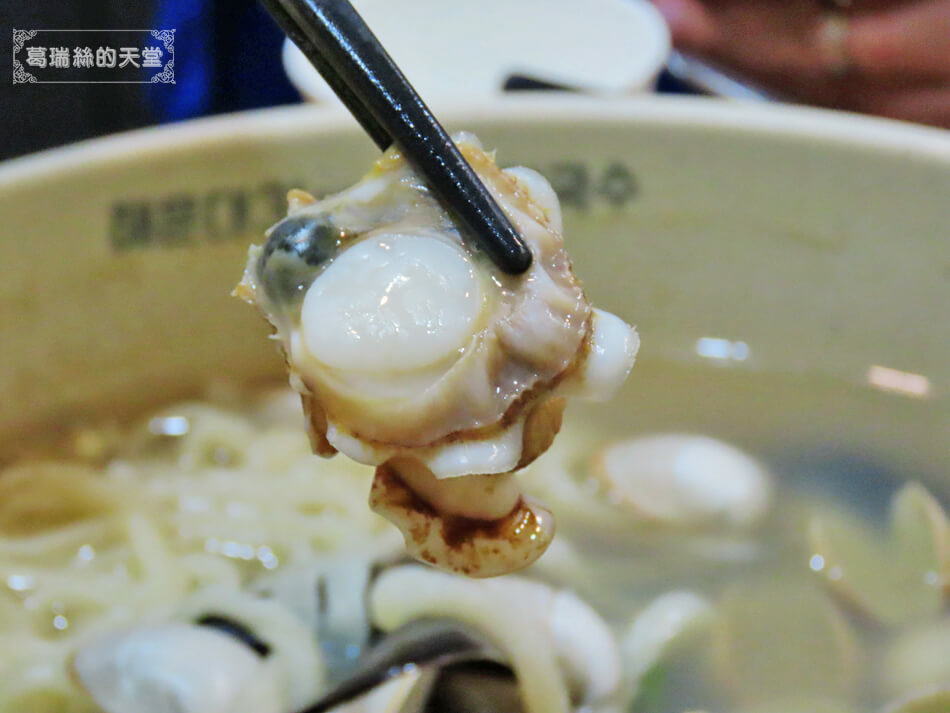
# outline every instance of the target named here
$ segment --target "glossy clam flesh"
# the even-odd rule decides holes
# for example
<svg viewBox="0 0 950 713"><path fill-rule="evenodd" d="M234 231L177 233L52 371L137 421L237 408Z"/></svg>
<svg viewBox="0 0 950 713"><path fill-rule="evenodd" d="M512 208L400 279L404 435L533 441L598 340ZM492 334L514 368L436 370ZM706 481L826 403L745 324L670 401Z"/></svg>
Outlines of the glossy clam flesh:
<svg viewBox="0 0 950 713"><path fill-rule="evenodd" d="M521 233L533 254L533 264L524 275L505 275L459 230L396 149L389 150L357 185L319 201L300 191L291 192L289 216L271 229L266 245L252 247L245 275L235 293L258 306L275 328L290 371L292 385L302 396L315 452L325 455L341 452L359 462L380 467L371 505L401 526L413 555L440 566L475 576L491 576L523 567L541 555L554 533L549 512L523 499L510 474L547 450L559 428L566 395L602 400L610 396L631 369L638 345L636 332L616 316L591 308L562 245L560 209L554 191L542 176L525 168L501 170L471 135L458 138L459 148ZM485 525L506 520L533 524L532 537L510 537L512 528Z"/></svg>

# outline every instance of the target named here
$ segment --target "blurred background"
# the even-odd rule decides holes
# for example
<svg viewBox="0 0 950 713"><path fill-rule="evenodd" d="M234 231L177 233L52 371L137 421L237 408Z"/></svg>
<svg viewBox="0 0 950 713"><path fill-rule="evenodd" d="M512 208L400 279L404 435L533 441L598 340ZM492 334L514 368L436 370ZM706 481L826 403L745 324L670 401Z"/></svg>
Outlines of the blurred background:
<svg viewBox="0 0 950 713"><path fill-rule="evenodd" d="M356 4L423 96L436 107L444 100L478 102L500 92L532 90L624 95L643 91L709 93L755 101L778 100L855 111L944 127L950 126L950 0L653 0L595 0L583 4L556 0L519 0L449 3L426 0L356 0ZM322 82L292 49L285 49L282 33L254 0L163 0L128 3L117 0L41 0L29 3L0 0L4 22L3 57L11 58L12 28L175 28L175 84L21 84L2 82L0 160L88 138L140 127L223 113L311 100L335 104Z"/></svg>

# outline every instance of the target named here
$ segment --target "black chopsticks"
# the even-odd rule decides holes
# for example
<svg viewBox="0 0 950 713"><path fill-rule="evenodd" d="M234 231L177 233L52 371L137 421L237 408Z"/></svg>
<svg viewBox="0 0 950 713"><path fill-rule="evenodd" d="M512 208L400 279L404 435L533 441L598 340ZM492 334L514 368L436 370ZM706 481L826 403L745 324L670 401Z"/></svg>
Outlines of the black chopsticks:
<svg viewBox="0 0 950 713"><path fill-rule="evenodd" d="M505 272L519 274L527 270L531 263L532 255L515 228L438 122L348 0L260 0L290 38L316 68L370 137L383 151L395 142L408 159L424 176L433 192L454 215L489 257Z"/></svg>

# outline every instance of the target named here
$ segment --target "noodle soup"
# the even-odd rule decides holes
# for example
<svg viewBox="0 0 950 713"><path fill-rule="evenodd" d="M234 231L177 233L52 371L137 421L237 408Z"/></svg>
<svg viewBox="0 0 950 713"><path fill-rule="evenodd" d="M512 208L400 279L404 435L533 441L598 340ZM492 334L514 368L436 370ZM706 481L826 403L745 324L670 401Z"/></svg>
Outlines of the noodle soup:
<svg viewBox="0 0 950 713"><path fill-rule="evenodd" d="M571 406L554 447L518 477L524 490L549 504L560 522L553 546L534 566L514 576L478 581L443 574L405 560L400 533L365 506L372 469L311 455L297 401L279 384L281 365L253 318L226 296L258 225L219 223L230 200L264 223L266 202L233 185L259 186L279 178L323 193L350 181L371 151L353 132L304 111L282 112L136 139L149 162L106 143L95 161L82 153L0 175L10 266L1 312L20 329L6 330L0 421L5 466L0 491L0 711L128 711L127 691L157 686L155 671L173 671L180 710L299 712L346 675L362 651L421 618L449 618L487 638L504 662L506 692L485 671L446 672L429 701L429 710L473 710L488 695L496 710L669 712L946 711L950 634L945 603L950 555L946 434L950 421L946 298L945 195L950 186L950 147L934 133L812 113L739 114L696 104L548 108L559 121L518 119L519 108L464 120L506 155L552 176L564 207L568 246L593 301L636 318L644 349L627 385L613 402L593 408ZM422 679L411 670L346 710L408 712ZM195 215L189 239L171 240L164 205L190 190ZM62 236L77 235L39 262L24 235ZM138 236L133 217L144 210L161 229ZM61 211L37 210L50 194L66 196ZM222 698L209 698L208 677L222 682ZM26 265L43 293L25 290ZM132 189L150 175L149 193Z"/></svg>
<svg viewBox="0 0 950 713"><path fill-rule="evenodd" d="M940 504L921 483L928 475L861 449L793 432L775 442L746 431L755 461L721 441L687 434L731 434L710 415L685 416L674 424L688 431L662 439L663 418L630 408L641 399L664 398L672 414L697 401L718 404L719 413L752 414L761 388L806 412L829 397L830 385L772 378L756 383L723 369L676 370L647 364L610 413L572 414L552 449L520 476L525 489L553 507L561 522L555 543L535 565L511 579L543 582L556 592L570 591L592 607L612 641L599 649L591 666L618 674L594 709L642 711L729 710L871 710L947 681L944 653L950 645L943 595L950 530ZM269 648L268 659L285 677L280 710L298 710L316 698L341 645L360 650L391 627L387 612L404 605L387 578L413 575L419 588L450 586L436 612L472 621L465 595L488 596L515 608L530 595L517 591L483 592L485 582L420 571L403 559L399 531L366 508L373 469L339 458L324 461L311 454L295 394L280 388L257 391L218 388L206 399L161 409L127 432L109 428L78 432L73 462L25 464L8 469L0 479L3 635L6 642L0 710L98 710L69 675L71 657L102 635L169 621L189 623L216 616L243 623ZM901 429L886 397L871 389L838 388L832 391L840 408L868 414L856 427ZM563 682L521 674L525 709L550 710L562 704L540 694L562 688L569 708L585 699ZM610 457L609 450L656 440L649 454L633 448ZM528 620L514 636L539 636ZM389 710L385 701L353 710Z"/></svg>

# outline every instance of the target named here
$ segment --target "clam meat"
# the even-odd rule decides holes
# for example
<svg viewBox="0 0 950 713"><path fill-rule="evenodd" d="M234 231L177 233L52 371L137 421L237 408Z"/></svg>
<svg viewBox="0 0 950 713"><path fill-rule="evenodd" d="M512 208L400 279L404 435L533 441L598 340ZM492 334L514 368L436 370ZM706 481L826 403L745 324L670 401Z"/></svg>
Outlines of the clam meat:
<svg viewBox="0 0 950 713"><path fill-rule="evenodd" d="M522 568L538 558L553 538L553 516L543 505L523 497L513 474L547 450L559 429L566 395L605 400L625 380L638 348L637 332L616 316L593 308L584 294L562 242L560 208L554 190L540 174L525 168L501 169L473 136L462 134L456 144L530 247L534 261L525 275L506 275L458 228L396 148L387 151L364 178L346 190L319 200L301 191L291 191L289 215L270 230L264 246L252 246L244 277L234 293L257 306L273 325L288 366L292 385L301 395L314 451L327 457L338 451L357 461L378 467L370 505L401 528L411 555L442 568L475 576L492 576Z"/></svg>

